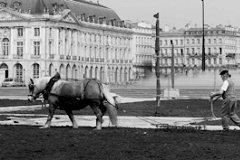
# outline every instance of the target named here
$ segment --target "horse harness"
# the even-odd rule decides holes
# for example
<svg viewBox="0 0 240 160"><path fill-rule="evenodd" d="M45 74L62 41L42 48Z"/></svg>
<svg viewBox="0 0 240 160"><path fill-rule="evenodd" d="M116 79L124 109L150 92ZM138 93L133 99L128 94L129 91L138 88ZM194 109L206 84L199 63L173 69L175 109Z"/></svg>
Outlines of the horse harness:
<svg viewBox="0 0 240 160"><path fill-rule="evenodd" d="M80 97L65 97L62 96L60 97L65 98L71 101L79 101L85 98L85 93L87 88L91 81L95 80L99 88L100 94L104 99L102 103L109 103L105 97L104 97L102 89L103 87L101 83L95 79L88 79L88 80L85 85L85 87L83 82L81 85L81 91L82 89ZM42 90L43 98L45 100L49 99L48 98L48 94L49 95L61 96L53 93L50 93L51 90L53 86L59 79L55 80L51 79L49 80L51 81L47 82L52 84L48 85L48 90L46 87L43 92ZM31 83L27 86L29 86L29 90L32 91L33 91L35 86L33 81L34 80L30 79ZM29 96L33 96L31 97L37 98L31 94L32 95L27 95ZM117 103L115 107L118 108Z"/></svg>
<svg viewBox="0 0 240 160"><path fill-rule="evenodd" d="M84 87L84 83L81 83L81 85L80 90L81 88L81 93L80 97L66 97L55 94L54 93L50 93L52 87L51 87L49 92L48 93L48 94L57 96L70 100L75 100L79 101L85 98L85 93L88 86L91 81L95 80L98 85L100 93L101 96L104 97L103 95L102 88L101 82L100 84L96 79L95 79L88 79L88 80L85 85ZM56 81L55 81L52 86L54 85L54 83L58 82ZM44 98L45 100L45 97Z"/></svg>

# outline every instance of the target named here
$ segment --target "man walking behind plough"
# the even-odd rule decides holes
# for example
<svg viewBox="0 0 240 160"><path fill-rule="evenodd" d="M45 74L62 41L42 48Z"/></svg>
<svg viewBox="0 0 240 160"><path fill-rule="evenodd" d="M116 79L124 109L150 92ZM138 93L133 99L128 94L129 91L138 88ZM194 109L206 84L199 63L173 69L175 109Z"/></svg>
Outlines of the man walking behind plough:
<svg viewBox="0 0 240 160"><path fill-rule="evenodd" d="M210 97L212 101L213 100L215 96L216 97L222 96L223 100L223 103L221 108L222 126L224 131L228 131L229 129L228 118L230 118L236 125L240 127L240 119L236 113L235 114L235 109L237 106L237 101L235 93L234 83L231 79L231 75L229 74L228 70L224 70L220 72L220 75L223 81L222 87L221 87L219 91L213 92L210 93Z"/></svg>

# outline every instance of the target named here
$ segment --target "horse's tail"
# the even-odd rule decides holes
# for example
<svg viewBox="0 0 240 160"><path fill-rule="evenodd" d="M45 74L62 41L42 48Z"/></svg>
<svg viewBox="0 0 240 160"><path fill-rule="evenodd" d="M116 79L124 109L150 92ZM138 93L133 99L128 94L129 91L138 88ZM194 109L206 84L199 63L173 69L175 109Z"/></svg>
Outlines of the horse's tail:
<svg viewBox="0 0 240 160"><path fill-rule="evenodd" d="M108 86L103 85L103 94L107 101L105 104L105 105L107 109L110 120L113 126L117 126L117 106L116 108L119 98L115 98L120 96L117 95L112 93L110 93L108 88L106 87Z"/></svg>
<svg viewBox="0 0 240 160"><path fill-rule="evenodd" d="M121 102L121 96L114 93L111 93L106 85L103 84L102 87L103 85L103 91L102 89L103 95L110 104L116 107L117 107L117 104Z"/></svg>
<svg viewBox="0 0 240 160"><path fill-rule="evenodd" d="M107 103L103 105L106 106L108 114L110 120L112 125L115 126L119 125L118 124L117 111L117 110L114 106L107 102L105 102Z"/></svg>

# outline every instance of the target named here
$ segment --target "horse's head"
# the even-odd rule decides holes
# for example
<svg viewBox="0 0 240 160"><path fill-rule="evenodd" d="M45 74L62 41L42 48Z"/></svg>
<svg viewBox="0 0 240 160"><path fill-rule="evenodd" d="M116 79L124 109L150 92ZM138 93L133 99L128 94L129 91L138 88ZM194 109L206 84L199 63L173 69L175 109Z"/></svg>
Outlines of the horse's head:
<svg viewBox="0 0 240 160"><path fill-rule="evenodd" d="M34 83L33 79L30 78L29 85L28 83L29 90L28 101L32 102L36 100L39 96L41 92L42 93L46 87L46 86L50 79L50 77L43 77L38 79L37 79L35 83Z"/></svg>

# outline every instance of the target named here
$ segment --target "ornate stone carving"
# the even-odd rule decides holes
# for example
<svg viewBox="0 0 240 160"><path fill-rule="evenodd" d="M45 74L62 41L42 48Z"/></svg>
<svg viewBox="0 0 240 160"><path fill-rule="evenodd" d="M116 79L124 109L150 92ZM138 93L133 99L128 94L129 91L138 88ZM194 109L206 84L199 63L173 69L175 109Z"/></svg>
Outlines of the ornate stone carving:
<svg viewBox="0 0 240 160"><path fill-rule="evenodd" d="M71 22L72 23L76 21L69 15L68 15L66 16L62 19L62 20L66 22Z"/></svg>
<svg viewBox="0 0 240 160"><path fill-rule="evenodd" d="M1 13L0 11L0 21L12 20L16 20L20 19L20 18L6 12L2 11Z"/></svg>
<svg viewBox="0 0 240 160"><path fill-rule="evenodd" d="M3 2L0 2L0 7L6 7L7 3Z"/></svg>
<svg viewBox="0 0 240 160"><path fill-rule="evenodd" d="M14 1L12 4L12 8L16 10L22 9L20 8L22 4L21 1L17 0L18 1Z"/></svg>

